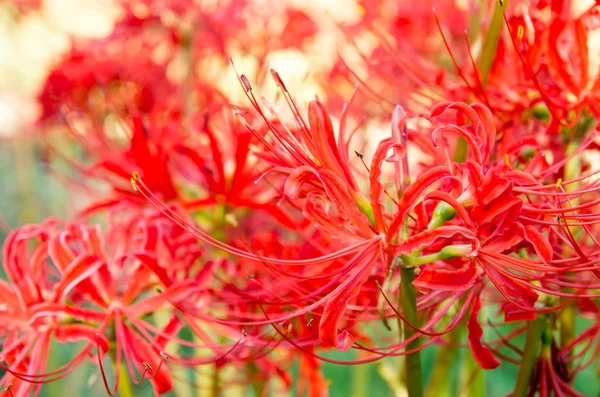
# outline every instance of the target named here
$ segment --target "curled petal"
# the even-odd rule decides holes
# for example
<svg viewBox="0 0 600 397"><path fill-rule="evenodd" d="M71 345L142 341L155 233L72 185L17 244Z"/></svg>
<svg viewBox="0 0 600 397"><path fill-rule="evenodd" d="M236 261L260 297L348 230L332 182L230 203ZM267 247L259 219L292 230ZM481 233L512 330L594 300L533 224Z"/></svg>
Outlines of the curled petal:
<svg viewBox="0 0 600 397"><path fill-rule="evenodd" d="M436 291L463 291L473 287L477 279L477 269L472 260L466 260L462 268L454 269L442 268L433 264L427 265L421 267L421 272L413 283L416 287L429 289Z"/></svg>
<svg viewBox="0 0 600 397"><path fill-rule="evenodd" d="M531 243L539 257L547 264L552 260L553 250L551 245L547 238L544 237L535 227L531 225L527 225L524 229L524 236L527 241Z"/></svg>
<svg viewBox="0 0 600 397"><path fill-rule="evenodd" d="M97 328L88 325L80 324L65 324L56 328L55 335L57 341L61 343L72 343L85 340L92 342L98 346L101 349L102 353L108 352L110 344L107 338L98 332Z"/></svg>
<svg viewBox="0 0 600 397"><path fill-rule="evenodd" d="M458 235L470 241L475 246L477 246L477 239L474 233L470 230L466 228L458 226L443 226L433 229L429 229L412 236L408 239L399 244L388 246L395 255L410 253L425 245L430 245L438 239L443 238L451 238Z"/></svg>
<svg viewBox="0 0 600 397"><path fill-rule="evenodd" d="M509 302L507 302L502 306L502 310L505 314L504 321L508 322L515 321L529 321L535 320L537 315L535 312L524 310L513 304Z"/></svg>
<svg viewBox="0 0 600 397"><path fill-rule="evenodd" d="M386 161L395 162L400 162L405 158L406 154L406 147L405 147L407 138L406 133L406 114L403 108L399 105L397 105L394 110L392 116L391 124L392 132L392 141L395 145L394 154Z"/></svg>
<svg viewBox="0 0 600 397"><path fill-rule="evenodd" d="M312 168L308 166L300 166L293 171L289 176L286 181L284 188L284 194L292 199L297 199L299 198L302 185L312 178L317 176L317 172Z"/></svg>
<svg viewBox="0 0 600 397"><path fill-rule="evenodd" d="M342 162L338 151L331 120L324 105L317 101L310 101L308 108L308 119L313 139L315 145L316 155L322 164L339 175L346 175L342 166Z"/></svg>
<svg viewBox="0 0 600 397"><path fill-rule="evenodd" d="M468 328L468 338L472 353L475 360L482 368L487 370L496 368L500 365L500 361L496 359L489 348L484 345L482 340L483 332L482 328L478 320L478 314L481 307L481 302L478 294L474 299L472 305L470 315L467 326Z"/></svg>
<svg viewBox="0 0 600 397"><path fill-rule="evenodd" d="M70 265L61 281L57 285L55 288L55 302L59 302L67 294L81 282L97 272L100 267L104 265L103 261L99 260L97 256L84 254L76 258Z"/></svg>
<svg viewBox="0 0 600 397"><path fill-rule="evenodd" d="M137 253L132 255L137 259L160 280L162 284L166 287L170 287L172 284L171 278L169 276L165 268L160 265L156 259L156 258L146 253Z"/></svg>
<svg viewBox="0 0 600 397"><path fill-rule="evenodd" d="M384 189L380 181L381 173L382 173L381 166L389 149L395 145L389 140L383 140L378 146L372 160L370 174L369 178L370 182L370 201L373 212L374 219L376 227L379 233L385 233L385 227L383 217L383 205L381 204L381 200L384 194Z"/></svg>
<svg viewBox="0 0 600 397"><path fill-rule="evenodd" d="M374 234L366 220L365 216L360 212L356 203L350 194L346 185L343 180L330 170L320 170L318 174L325 189L325 191L329 199L333 202L341 216L346 219L365 236L372 237Z"/></svg>
<svg viewBox="0 0 600 397"><path fill-rule="evenodd" d="M492 204L496 201L505 198L511 191L514 185L509 180L503 177L499 176L496 172L490 171L485 176L476 192L476 196L480 205L483 206L488 206Z"/></svg>
<svg viewBox="0 0 600 397"><path fill-rule="evenodd" d="M333 237L349 243L357 243L364 240L362 237L356 235L356 234L345 228L341 222L337 221L328 215L323 207L318 205L313 201L308 200L303 207L303 214L315 227Z"/></svg>
<svg viewBox="0 0 600 397"><path fill-rule="evenodd" d="M478 138L464 129L459 127L455 125L447 125L442 127L436 128L432 133L432 139L437 148L437 139L439 134L447 132L454 133L465 139L470 149L473 154L475 162L481 164L483 163L482 155L480 149L481 144L478 140Z"/></svg>
<svg viewBox="0 0 600 397"><path fill-rule="evenodd" d="M406 214L413 206L425 191L435 183L447 178L453 178L459 182L456 178L453 177L449 169L444 166L437 166L425 172L406 189L402 198L398 204L398 210L388 232L388 242L392 238L403 224Z"/></svg>
<svg viewBox="0 0 600 397"><path fill-rule="evenodd" d="M483 268L489 278L494 284L501 294L512 303L525 310L534 310L534 305L538 298L538 294L533 289L518 282L511 278L505 276L488 266L484 266Z"/></svg>
<svg viewBox="0 0 600 397"><path fill-rule="evenodd" d="M494 123L493 116L491 112L488 107L480 103L475 103L470 106L477 112L477 113L482 124L482 128L480 130L483 134L479 137L483 143L482 151L485 159L487 158L493 147L495 143L496 135L496 128Z"/></svg>
<svg viewBox="0 0 600 397"><path fill-rule="evenodd" d="M339 332L338 329L344 313L349 302L358 295L362 286L367 280L372 270L377 263L377 258L380 254L379 244L379 240L375 240L361 250L351 261L357 264L352 268L356 269L332 294L331 298L326 303L319 326L319 336L322 341L334 346L340 350L345 351L351 348L355 338L346 330Z"/></svg>

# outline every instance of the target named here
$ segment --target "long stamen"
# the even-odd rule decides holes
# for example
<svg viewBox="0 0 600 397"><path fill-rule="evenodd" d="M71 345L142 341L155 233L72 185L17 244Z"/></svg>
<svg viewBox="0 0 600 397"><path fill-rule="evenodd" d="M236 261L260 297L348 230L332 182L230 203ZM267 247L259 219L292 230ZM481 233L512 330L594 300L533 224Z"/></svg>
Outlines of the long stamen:
<svg viewBox="0 0 600 397"><path fill-rule="evenodd" d="M318 264L340 258L357 251L361 248L369 244L373 243L373 240L365 240L350 246L344 248L330 254L310 259L290 260L284 260L253 255L243 250L238 249L222 242L214 238L205 232L192 225L181 217L165 204L160 201L149 189L144 183L141 178L136 179L132 179L132 183L139 193L141 193L145 198L165 215L191 234L207 244L236 256L251 260L260 261L265 261L271 263L292 266L318 265Z"/></svg>

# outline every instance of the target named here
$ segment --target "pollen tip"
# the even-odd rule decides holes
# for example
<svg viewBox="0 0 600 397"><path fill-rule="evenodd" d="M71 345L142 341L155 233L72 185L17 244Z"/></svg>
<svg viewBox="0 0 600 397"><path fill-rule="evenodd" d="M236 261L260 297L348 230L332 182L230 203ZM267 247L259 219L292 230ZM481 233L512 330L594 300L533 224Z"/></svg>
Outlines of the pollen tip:
<svg viewBox="0 0 600 397"><path fill-rule="evenodd" d="M166 361L169 360L169 356L163 351L160 351L159 354L161 355L162 359Z"/></svg>
<svg viewBox="0 0 600 397"><path fill-rule="evenodd" d="M151 366L148 362L144 361L143 364L148 371L153 371L152 367Z"/></svg>
<svg viewBox="0 0 600 397"><path fill-rule="evenodd" d="M517 35L518 39L522 39L523 38L524 30L523 26L521 25L518 26Z"/></svg>
<svg viewBox="0 0 600 397"><path fill-rule="evenodd" d="M241 76L240 74L240 79L243 85L246 92L248 93L252 91L252 88L250 83L247 77L243 74Z"/></svg>
<svg viewBox="0 0 600 397"><path fill-rule="evenodd" d="M562 178L558 178L557 182L556 183L556 187L557 189L561 187L562 185L562 180L563 182Z"/></svg>
<svg viewBox="0 0 600 397"><path fill-rule="evenodd" d="M245 339L247 337L247 333L246 333L245 329L242 329L242 334Z"/></svg>
<svg viewBox="0 0 600 397"><path fill-rule="evenodd" d="M232 226L237 228L239 225L237 219L234 214L229 213L224 216L225 221Z"/></svg>
<svg viewBox="0 0 600 397"><path fill-rule="evenodd" d="M132 178L131 178L130 182L132 186L133 190L137 192L138 191L137 186L136 179Z"/></svg>
<svg viewBox="0 0 600 397"><path fill-rule="evenodd" d="M508 167L510 167L510 162L509 157L507 153L505 153L504 157L505 161L505 165Z"/></svg>
<svg viewBox="0 0 600 397"><path fill-rule="evenodd" d="M283 90L283 91L287 91L286 87L278 72L273 69L270 69L270 73L277 86Z"/></svg>
<svg viewBox="0 0 600 397"><path fill-rule="evenodd" d="M133 171L132 176L133 179L138 180L139 180L139 173L137 171Z"/></svg>

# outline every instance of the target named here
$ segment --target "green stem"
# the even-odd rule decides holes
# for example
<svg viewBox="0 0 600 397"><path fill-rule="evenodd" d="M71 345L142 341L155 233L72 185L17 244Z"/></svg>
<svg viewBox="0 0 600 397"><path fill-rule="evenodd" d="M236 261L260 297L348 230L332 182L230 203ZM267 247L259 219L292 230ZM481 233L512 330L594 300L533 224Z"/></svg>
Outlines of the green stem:
<svg viewBox="0 0 600 397"><path fill-rule="evenodd" d="M503 7L507 7L508 0L498 0L495 5L492 18L482 46L482 50L479 62L479 70L482 86L485 87L487 83L489 74L495 57L497 47L501 34L503 22Z"/></svg>
<svg viewBox="0 0 600 397"><path fill-rule="evenodd" d="M34 143L30 140L15 139L13 142L14 148L14 162L15 176L18 189L18 193L20 209L20 223L30 223L38 221L40 218L39 210L40 206L36 202L37 195L35 191L36 186L35 164Z"/></svg>
<svg viewBox="0 0 600 397"><path fill-rule="evenodd" d="M563 300L567 305L559 312L560 332L560 346L565 347L574 340L575 336L575 330L576 312L575 307L572 302L568 302L566 298ZM572 362L566 362L567 368L572 368ZM565 289L565 291L571 292L571 289Z"/></svg>
<svg viewBox="0 0 600 397"><path fill-rule="evenodd" d="M472 354L466 354L464 365L464 384L468 385L466 392L460 395L470 397L478 397L486 395L485 392L485 371L482 370L480 365L475 361Z"/></svg>
<svg viewBox="0 0 600 397"><path fill-rule="evenodd" d="M247 366L247 370L250 378L252 379L251 384L250 382L255 397L260 397L264 395L264 391L266 386L266 379L260 376L260 370L254 362L250 362Z"/></svg>
<svg viewBox="0 0 600 397"><path fill-rule="evenodd" d="M352 392L351 397L360 397L365 396L369 394L369 390L367 388L369 384L369 372L371 367L363 364L364 365L355 365L352 371Z"/></svg>
<svg viewBox="0 0 600 397"><path fill-rule="evenodd" d="M220 372L218 367L215 363L212 376L211 389L211 396L214 397L218 397L220 393Z"/></svg>
<svg viewBox="0 0 600 397"><path fill-rule="evenodd" d="M465 139L461 137L458 137L457 143L453 157L453 161L457 163L463 163L465 162L467 157L468 147L467 143Z"/></svg>
<svg viewBox="0 0 600 397"><path fill-rule="evenodd" d="M119 382L118 389L121 397L134 397L133 387L128 375L125 363L121 363L119 370Z"/></svg>
<svg viewBox="0 0 600 397"><path fill-rule="evenodd" d="M450 343L443 345L439 348L435 365L427 388L425 394L426 397L445 397L457 395L456 390L451 390L453 389L451 384L452 376L451 377L452 368L455 364L457 362L459 350L456 346L460 345L463 327L457 326L450 334Z"/></svg>
<svg viewBox="0 0 600 397"><path fill-rule="evenodd" d="M567 305L559 312L560 346L564 347L570 344L575 338L575 324L576 310L573 302L570 302L570 298L564 298L560 299ZM564 171L564 175L567 180L576 179L582 172L581 156L575 156L566 162ZM572 192L579 189L581 184L580 181L566 185L564 188L566 192ZM568 145L567 150L567 155L573 154L579 146L579 142L575 141ZM577 227L568 226L575 239L583 232L582 227ZM579 206L581 197L575 196L569 199L569 206ZM573 288L563 287L563 291L567 293L573 293ZM572 366L572 361L565 364L569 370Z"/></svg>
<svg viewBox="0 0 600 397"><path fill-rule="evenodd" d="M401 267L401 287L399 290L399 301L406 320L416 327L418 323L416 305L416 290L412 283L414 280L414 268L409 268ZM422 371L421 364L420 351L416 351L406 356L405 374L408 397L423 397L423 392ZM415 332L411 327L405 325L398 328L403 331L404 340L413 336ZM418 338L408 344L406 349L411 350L419 346Z"/></svg>
<svg viewBox="0 0 600 397"><path fill-rule="evenodd" d="M512 397L523 397L527 396L529 390L530 382L536 360L537 360L542 334L544 330L546 320L545 316L538 316L535 320L529 323L527 327L527 332L525 346L517 378L517 382Z"/></svg>

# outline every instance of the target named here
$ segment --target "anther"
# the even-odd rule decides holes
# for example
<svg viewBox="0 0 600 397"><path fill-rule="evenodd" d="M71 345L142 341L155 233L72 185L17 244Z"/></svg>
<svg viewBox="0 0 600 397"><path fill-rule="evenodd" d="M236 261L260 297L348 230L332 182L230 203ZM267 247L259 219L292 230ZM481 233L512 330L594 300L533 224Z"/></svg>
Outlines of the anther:
<svg viewBox="0 0 600 397"><path fill-rule="evenodd" d="M356 156L361 159L365 158L363 157L365 156L357 151L354 151Z"/></svg>
<svg viewBox="0 0 600 397"><path fill-rule="evenodd" d="M556 183L556 188L559 189L561 188L562 182L562 178L558 178L557 182Z"/></svg>
<svg viewBox="0 0 600 397"><path fill-rule="evenodd" d="M237 219L234 214L229 213L224 216L225 221L232 226L237 228L239 225Z"/></svg>
<svg viewBox="0 0 600 397"><path fill-rule="evenodd" d="M306 327L309 327L313 321L313 318L309 319L309 320L306 325Z"/></svg>
<svg viewBox="0 0 600 397"><path fill-rule="evenodd" d="M244 88L248 93L252 91L252 88L250 83L247 77L243 74L241 75L240 76L240 80L241 80L244 87Z"/></svg>
<svg viewBox="0 0 600 397"><path fill-rule="evenodd" d="M522 25L520 25L518 26L517 35L517 36L520 41L523 37L524 29Z"/></svg>
<svg viewBox="0 0 600 397"><path fill-rule="evenodd" d="M169 358L167 354L163 351L160 351L159 355L160 354L162 358L162 359L166 361L170 359Z"/></svg>
<svg viewBox="0 0 600 397"><path fill-rule="evenodd" d="M277 71L276 71L272 69L270 71L271 75L275 82L277 86L283 90L283 91L287 91L286 87L283 81Z"/></svg>
<svg viewBox="0 0 600 397"><path fill-rule="evenodd" d="M143 364L147 370L151 372L153 370L151 366L148 362L144 361Z"/></svg>

